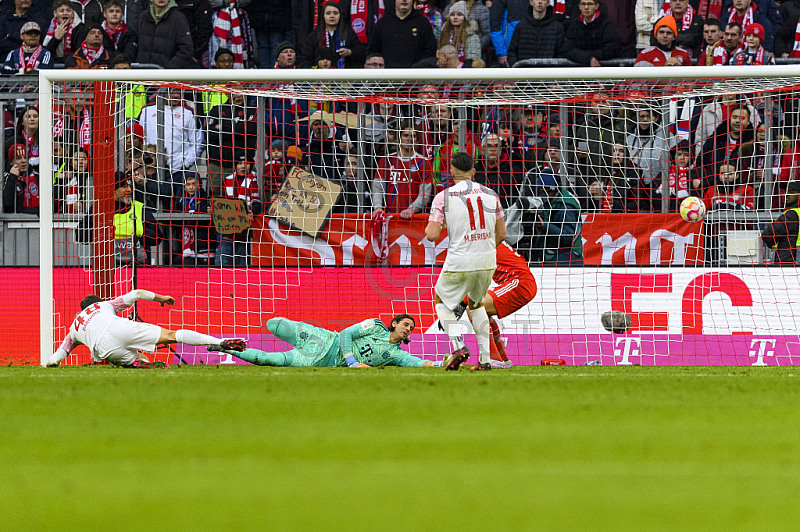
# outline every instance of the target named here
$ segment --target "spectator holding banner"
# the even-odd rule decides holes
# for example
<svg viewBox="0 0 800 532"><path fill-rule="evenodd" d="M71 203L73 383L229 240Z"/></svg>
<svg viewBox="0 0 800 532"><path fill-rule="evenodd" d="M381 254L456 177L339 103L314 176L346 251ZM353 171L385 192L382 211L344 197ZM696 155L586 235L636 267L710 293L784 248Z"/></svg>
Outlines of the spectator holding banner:
<svg viewBox="0 0 800 532"><path fill-rule="evenodd" d="M263 206L260 198L257 177L252 170L253 162L243 151L236 154L235 172L225 177L223 184L224 198L230 200L239 200L244 203L244 209L247 213L250 222L247 229L226 234L221 234L220 241L220 252L216 259L216 265L224 267L248 267L251 257L249 236L252 223L252 216L263 213Z"/></svg>

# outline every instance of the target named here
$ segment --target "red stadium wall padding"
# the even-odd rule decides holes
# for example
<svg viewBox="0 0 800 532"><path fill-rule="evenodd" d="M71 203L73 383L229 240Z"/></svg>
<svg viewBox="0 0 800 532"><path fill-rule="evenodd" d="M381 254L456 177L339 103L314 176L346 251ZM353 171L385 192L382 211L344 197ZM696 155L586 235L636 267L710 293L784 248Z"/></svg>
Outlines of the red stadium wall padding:
<svg viewBox="0 0 800 532"><path fill-rule="evenodd" d="M501 322L509 356L517 363L536 363L545 356L565 358L572 365L599 358L606 364L681 364L777 365L800 364L800 316L795 312L800 276L795 269L742 267L721 269L695 268L591 267L578 268L532 268L540 291L532 302ZM269 317L282 316L336 330L371 316L387 319L403 311L418 318L409 351L430 357L447 351L447 340L437 333L431 301L438 268L422 267L367 268L319 267L242 269L146 268L139 270L139 287L175 296L177 305L166 309L145 301L138 307L143 320L173 329L188 327L216 335L245 336L253 347L269 350L278 347L264 326ZM7 340L2 357L4 363L38 363L38 269L4 269L0 282L0 319L6 328ZM56 287L70 287L70 294L55 292L56 343L64 336L77 309L80 297L91 292L91 275L80 269L55 270ZM600 325L600 315L607 310L626 310L637 317L630 335L609 334ZM222 361L198 350L178 347L177 352L190 362L217 363ZM71 363L88 363L85 347ZM117 270L118 283L130 278L127 271ZM122 294L128 287L119 283L115 292Z"/></svg>
<svg viewBox="0 0 800 532"><path fill-rule="evenodd" d="M701 265L704 257L702 223L686 223L678 214L592 214L583 216L582 233L585 265ZM329 265L362 265L374 262L377 245L370 220L358 215L333 215L317 238L313 238L298 231L289 229L276 221L262 217L257 221L254 237L253 263L264 266ZM430 264L436 263L442 264L446 255L445 231L435 245L427 242L424 232L428 215L417 214L410 220L403 220L396 216L390 218L388 226L388 264L404 266Z"/></svg>

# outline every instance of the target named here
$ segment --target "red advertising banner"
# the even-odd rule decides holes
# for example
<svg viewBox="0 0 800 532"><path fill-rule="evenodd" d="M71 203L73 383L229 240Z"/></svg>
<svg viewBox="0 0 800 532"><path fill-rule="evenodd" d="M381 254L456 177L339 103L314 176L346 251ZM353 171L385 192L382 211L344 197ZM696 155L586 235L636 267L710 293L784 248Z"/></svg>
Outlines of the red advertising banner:
<svg viewBox="0 0 800 532"><path fill-rule="evenodd" d="M690 223L685 221L677 214L591 214L586 216L582 230L584 246L584 265L701 265L704 259L702 223Z"/></svg>
<svg viewBox="0 0 800 532"><path fill-rule="evenodd" d="M253 264L264 266L279 266L342 265L347 266L377 264L382 245L381 232L385 230L387 237L388 255L385 264L405 266L443 263L447 244L445 230L435 244L424 238L428 214L417 214L410 220L404 220L397 216L387 216L388 220L384 226L375 227L369 215L332 215L323 231L315 238L296 230L292 230L273 219L264 218L263 223L254 230L253 243Z"/></svg>
<svg viewBox="0 0 800 532"><path fill-rule="evenodd" d="M356 265L375 264L381 251L380 231L385 230L387 234L388 256L385 264L395 266L406 266L444 263L447 245L445 231L435 244L428 242L424 235L428 215L418 214L411 220L401 220L399 216L389 217L385 227L375 227L368 215L333 215L317 238L292 230L272 219L264 218L262 223L254 223L253 264L264 266ZM584 265L701 265L704 257L702 223L686 223L678 214L591 214L585 216L582 228L584 247Z"/></svg>

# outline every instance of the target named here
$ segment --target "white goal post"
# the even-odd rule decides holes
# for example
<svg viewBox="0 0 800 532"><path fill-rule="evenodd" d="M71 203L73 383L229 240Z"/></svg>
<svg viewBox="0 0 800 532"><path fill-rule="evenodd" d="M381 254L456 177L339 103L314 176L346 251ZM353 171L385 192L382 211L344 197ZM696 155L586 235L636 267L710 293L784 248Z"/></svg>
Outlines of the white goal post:
<svg viewBox="0 0 800 532"><path fill-rule="evenodd" d="M416 121L419 138L447 139L418 154L433 170L437 149L467 149L472 142L476 162L482 157L487 138L496 136L501 125L497 115L513 120L512 137L501 137L515 167L509 207L524 194L535 195L541 172L552 166L547 149L555 138L547 126L560 125L559 148L565 158L555 172L560 184L574 193L581 205L584 246L579 265L548 266L546 258L530 259L546 245L528 243L528 257L540 290L536 300L502 323L522 363L537 363L545 355L567 358L570 364L601 357L605 363L800 363L789 347L799 341L800 319L787 314L796 300L798 280L796 268L761 269L772 256L757 234L783 211L781 170L794 178L796 166L779 167L798 139L800 66L527 69L390 69L385 70L40 70L40 359L43 365L54 350L71 318L54 302L60 297L53 276L64 264L77 270L91 270L91 258L60 256L72 245L54 239L67 238L92 202L91 180L80 184L87 189L85 206L66 214L54 213L54 183L64 167L54 167L54 161L81 150L55 134L56 120L69 86L84 90L91 84L109 83L103 94L113 99L113 132L93 130L92 147L99 142L111 143L116 174L125 171L126 158L119 135L137 121L124 115L117 92L130 91L134 84L153 90L147 92L150 98L158 88L174 88L182 92L238 93L254 101L294 100L310 102L294 116L294 135L300 148L301 130L310 138L314 115L321 124L356 131L371 105L377 117L389 105L413 110L383 116L385 150L374 155L375 166L366 165L361 132L337 137L336 173L346 165L347 154L358 154L359 198L351 220L345 214L336 230L337 234L324 243L320 233L294 225L297 234L284 243L274 211L264 219L264 239L258 251L269 249L274 255L255 261L254 226L242 271L207 270L190 279L185 270L172 276L180 244L158 244L157 256L145 266L166 281L161 290L169 290L171 281L198 307L169 317L168 324L205 320L191 325L212 328L225 325L208 309L198 308L213 300L212 308L224 316L227 308L236 327L259 338L257 325L274 310L292 307L274 302L293 296L277 289L281 278L299 293L313 292L325 306L335 299L334 291L355 302L365 283L376 293L386 289L373 273L363 278L354 272L338 282L336 276L357 267L356 247L372 257L363 259L366 268L416 266L414 237L391 239L383 251L401 262L382 257L366 232L376 194L368 195L380 159L389 153L389 130ZM443 257L440 248L424 248L434 256L404 287L393 278L380 311L424 315L425 335L435 319L428 315L430 289ZM712 156L714 168L693 175L674 161L682 139L690 145L692 161L705 157L704 147L737 109L746 109L753 138L722 145L720 153L735 151L738 163ZM614 149L621 144L639 179L647 180L648 207L621 212L615 207ZM703 224L680 226L675 202L691 192L693 176L703 183L695 188L710 195L709 213ZM740 202L714 190L720 168L730 161L742 185L752 180L750 203L735 208L711 208L726 202ZM602 328L599 316L604 310L623 310L633 314L636 326L648 338L619 342ZM434 121L418 107L448 106L449 136L437 137L427 123ZM665 343L681 341L687 335L701 335L687 359L670 359L675 353L659 351L661 338ZM257 135L264 150L256 160L264 164L270 147L284 138L260 122ZM647 108L652 121L651 147L642 148L637 113ZM263 298L253 322L228 299ZM743 346L741 333L778 339L760 351L762 344ZM430 102L402 87L412 86L414 91L430 83L440 90ZM321 265L327 288L316 288L305 271ZM307 264L303 254L295 261L295 248L312 238L315 247ZM194 121L205 124L213 114L196 99ZM74 290L92 291L86 277L70 272ZM195 166L202 182L211 175L198 161L210 159L198 150ZM424 344L419 353L436 356L437 344ZM593 112L609 113L590 127L587 116ZM378 316L365 299L362 318ZM272 108L258 102L256 112L271 117ZM160 149L166 134L160 121L156 129ZM614 135L606 139L603 120L609 119ZM55 236L52 227L67 227L67 237ZM660 142L662 155L643 155ZM572 165L584 185L562 168ZM528 132L522 123L530 116L536 127ZM54 138L66 155L54 155ZM736 98L712 106L723 94ZM119 286L131 282L111 272ZM524 234L517 234L515 244L523 246ZM717 112L717 123L702 123ZM314 297L302 300L303 306L315 304ZM259 173L258 186L264 195L265 185ZM172 206L174 197L156 199ZM427 210L416 211L418 224ZM172 184L175 197L184 193ZM262 197L266 211L271 197Z"/></svg>

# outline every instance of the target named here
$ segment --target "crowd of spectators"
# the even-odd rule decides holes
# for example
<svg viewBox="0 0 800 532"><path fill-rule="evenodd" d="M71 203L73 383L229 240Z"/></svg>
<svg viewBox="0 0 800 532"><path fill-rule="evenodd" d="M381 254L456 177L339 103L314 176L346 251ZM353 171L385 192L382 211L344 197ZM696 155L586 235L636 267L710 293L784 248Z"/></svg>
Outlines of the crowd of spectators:
<svg viewBox="0 0 800 532"><path fill-rule="evenodd" d="M454 47L459 66L512 66L520 60L565 58L583 66L599 66L602 61L636 57L639 64L665 65L708 64L769 64L773 57L800 57L800 0L501 0L362 0L354 3L329 0L97 0L1 0L0 5L0 58L5 58L4 69L9 72L26 72L61 64L69 68L106 68L117 54L125 54L132 62L166 68L218 68L217 51L231 50L234 62L224 68L318 68L323 58L333 68L363 68L366 55L381 54L385 68L437 66L437 51L448 45ZM295 53L295 61L280 60L279 56L289 45Z"/></svg>
<svg viewBox="0 0 800 532"><path fill-rule="evenodd" d="M669 129L661 108L616 102L613 96L599 91L565 112L557 106L491 106L458 115L456 107L440 103L404 105L387 101L366 104L356 125L339 119L340 111L355 112L352 102L320 102L271 98L265 103L267 150L257 158L256 99L241 94L168 90L150 93L135 84L123 96L127 126L124 161L115 178L120 214L141 205L147 221L158 211L207 212L213 198L240 198L253 216L265 212L292 166L339 183L344 190L333 212L371 212L408 218L427 211L432 196L450 183L449 159L457 151L466 151L475 158L476 180L494 188L507 208L526 206L536 197L546 206L557 198L574 198L577 210L600 212L676 212L680 199L692 194L704 198L709 208L780 208L764 195L765 120L783 129L781 111L766 117L763 99L732 95L699 99L681 111L688 125L680 135ZM27 73L61 64L66 68L129 68L135 63L171 68L449 68L506 67L531 58L563 58L588 67L616 58L635 58L636 66L727 65L772 64L775 57L800 57L800 0L649 1L537 0L366 1L362 2L250 0L1 0L0 46L6 74ZM28 106L6 120L4 212L35 212L38 206L38 109ZM86 213L90 208L86 193L91 177L88 147L80 141L88 124L84 108L63 113L65 136L56 137L55 208L58 213ZM246 234L217 235L207 226L183 230L179 259L236 264L248 254ZM778 186L789 181L799 150L772 137ZM432 83L415 88L420 101L453 98L466 87ZM166 236L160 231L131 227L144 242ZM777 101L776 106L793 107L797 104Z"/></svg>

